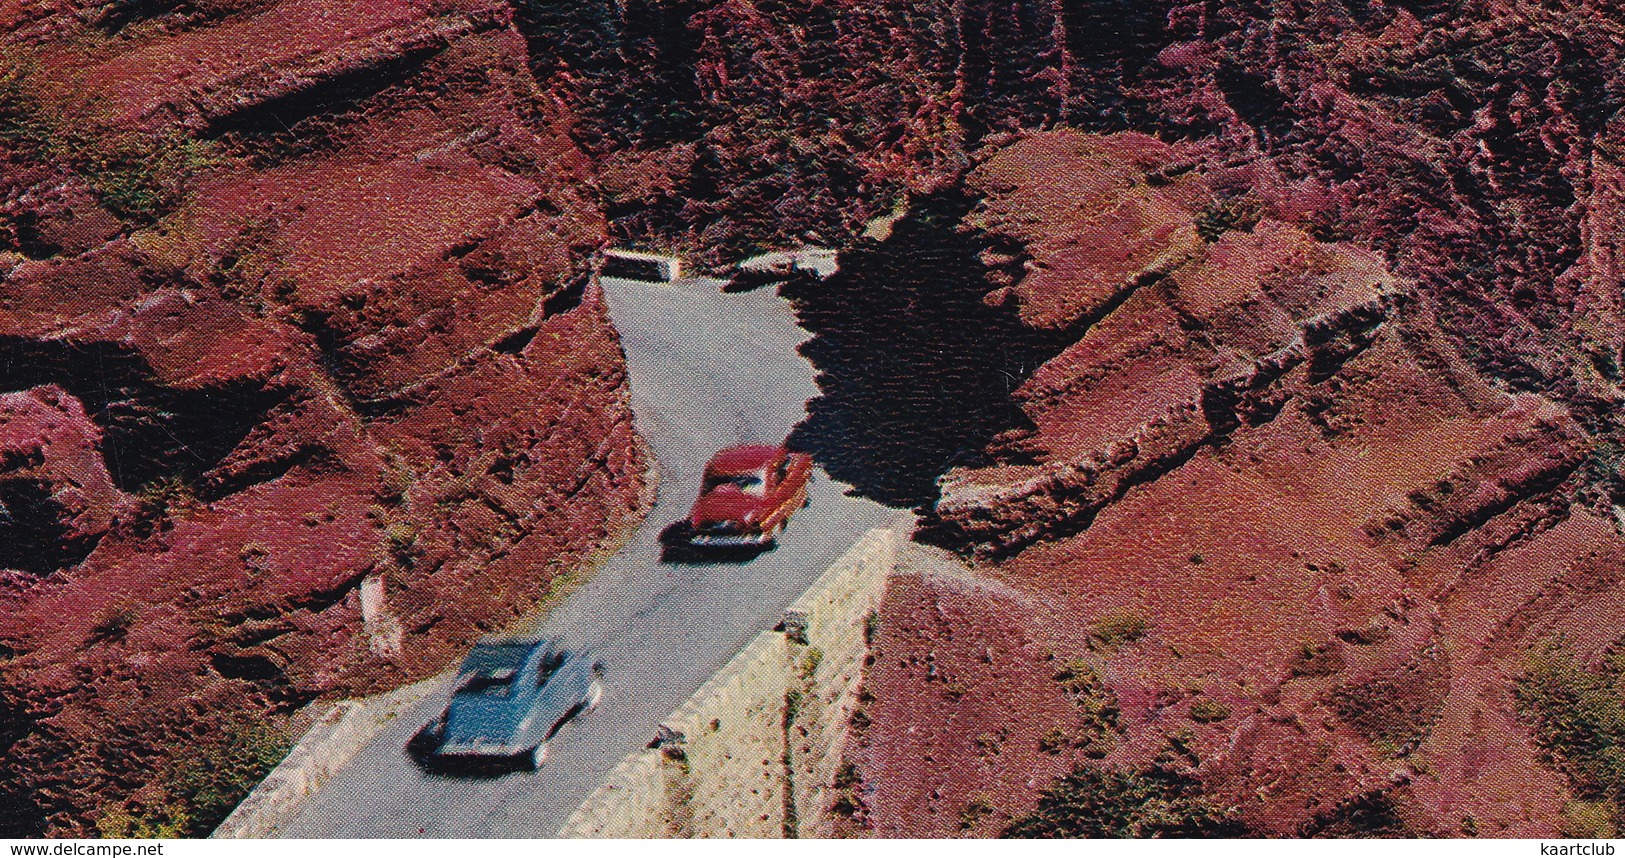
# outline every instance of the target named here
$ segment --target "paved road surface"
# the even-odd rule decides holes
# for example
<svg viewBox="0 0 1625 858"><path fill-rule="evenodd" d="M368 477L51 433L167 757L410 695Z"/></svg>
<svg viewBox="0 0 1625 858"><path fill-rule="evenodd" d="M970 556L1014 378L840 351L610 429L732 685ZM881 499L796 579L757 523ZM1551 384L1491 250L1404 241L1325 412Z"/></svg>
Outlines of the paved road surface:
<svg viewBox="0 0 1625 858"><path fill-rule="evenodd" d="M812 366L794 350L807 334L796 326L789 305L768 289L739 295L721 295L716 281L693 279L666 287L606 279L603 285L626 352L637 424L659 460L662 478L655 507L626 547L537 625L543 632L592 649L607 664L603 705L560 732L543 770L484 777L453 777L425 772L404 752L409 736L444 706L446 692L432 695L386 729L278 832L285 837L534 837L555 835L570 815L623 757L651 740L657 725L756 634L777 624L783 610L867 529L893 519L895 511L844 494L845 486L817 473L809 507L796 515L776 549L747 562L681 566L660 562L659 531L684 516L697 490L700 468L716 449L738 443L780 441L805 414L805 402L817 393Z"/></svg>

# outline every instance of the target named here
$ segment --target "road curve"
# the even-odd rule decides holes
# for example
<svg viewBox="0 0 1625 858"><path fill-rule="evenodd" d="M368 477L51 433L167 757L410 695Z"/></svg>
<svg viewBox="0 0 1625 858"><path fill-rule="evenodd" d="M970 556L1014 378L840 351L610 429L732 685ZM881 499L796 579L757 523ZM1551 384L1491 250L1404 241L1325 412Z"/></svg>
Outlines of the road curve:
<svg viewBox="0 0 1625 858"><path fill-rule="evenodd" d="M846 486L816 473L809 507L796 514L777 549L745 562L678 566L660 561L659 532L685 515L698 487L699 471L712 452L731 444L781 441L805 415L805 403L817 393L812 366L795 349L806 337L786 302L769 290L723 295L717 281L696 278L665 286L606 279L601 283L626 354L635 419L658 460L661 479L654 508L626 546L565 601L534 622L538 630L573 645L590 647L606 665L604 703L558 734L543 770L484 777L453 777L424 771L404 751L410 735L444 706L448 689L443 689L396 719L275 833L284 837L554 837L570 815L623 757L650 741L657 725L754 636L778 623L782 611L868 528L893 519L895 510L845 495Z"/></svg>

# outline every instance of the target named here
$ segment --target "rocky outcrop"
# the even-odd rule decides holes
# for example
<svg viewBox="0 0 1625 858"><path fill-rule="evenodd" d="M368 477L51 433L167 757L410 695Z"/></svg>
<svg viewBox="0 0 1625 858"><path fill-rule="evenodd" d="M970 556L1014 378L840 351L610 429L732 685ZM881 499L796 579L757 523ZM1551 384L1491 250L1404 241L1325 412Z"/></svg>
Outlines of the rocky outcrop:
<svg viewBox="0 0 1625 858"><path fill-rule="evenodd" d="M843 783L857 831L994 834L1034 807L1054 775L1104 765L1124 796L1149 783L1200 789L1217 822L1275 834L1552 834L1571 795L1535 746L1511 688L1528 649L1557 636L1591 667L1618 643L1592 613L1614 606L1622 350L1618 271L1620 23L1603 2L1212 2L557 0L200 0L152 2L0 3L0 339L10 458L0 474L13 533L73 546L56 559L9 560L0 631L0 815L24 833L174 823L164 782L193 776L166 751L209 736L254 736L196 713L285 713L312 699L416 677L525 603L632 514L642 490L613 337L578 260L606 240L688 250L715 266L767 247L845 246L836 276L792 285L826 389L797 438L869 495L930 512L923 534L980 564L966 576L904 576L883 613L865 743ZM1017 693L1030 708L984 706Z"/></svg>
<svg viewBox="0 0 1625 858"><path fill-rule="evenodd" d="M1083 329L1081 338L1039 369L1016 394L1033 425L1027 438L1005 441L1049 460L1040 464L948 473L927 532L933 540L990 557L1087 525L1094 515L1133 486L1156 479L1242 427L1268 421L1301 385L1320 383L1369 344L1394 311L1395 282L1366 251L1320 243L1288 225L1265 219L1202 242L1197 227L1208 194L1199 178L1187 173L1175 185L1153 178L1177 161L1174 149L1136 135L1099 139L1058 132L1012 143L976 170L970 182L983 195L972 223L1026 251L1028 274L990 296L1016 303L1020 317L1034 327ZM1108 241L1107 234L1127 234L1128 243ZM1110 253L1089 252L1103 244L1120 249Z"/></svg>
<svg viewBox="0 0 1625 858"><path fill-rule="evenodd" d="M129 499L114 486L98 449L102 430L87 419L82 404L55 385L48 385L0 396L0 532L6 551L0 562L14 578L8 584L14 587L27 586L35 575L45 574L82 559L111 528L117 510Z"/></svg>
<svg viewBox="0 0 1625 858"><path fill-rule="evenodd" d="M555 81L583 117L577 134L591 152L615 166L605 191L613 232L625 240L730 248L709 261L728 261L759 245L840 244L897 201L950 189L986 143L1023 129L1069 126L1097 133L1138 132L1185 144L1186 166L1198 164L1224 202L1245 189L1275 217L1331 240L1355 240L1382 251L1440 314L1439 324L1477 366L1512 383L1599 406L1619 384L1610 229L1617 195L1618 98L1605 84L1619 61L1620 23L1605 3L1585 2L1560 11L1524 1L1373 4L1348 0L1307 0L1262 10L1252 3L1124 0L882 3L857 0L763 4L734 0L657 0L579 5L534 0L520 5L535 67ZM1166 194L1153 194L1116 229L1150 227ZM1082 272L1056 293L1109 291L1095 273ZM1055 266L1095 265L1076 254L1051 260Z"/></svg>
<svg viewBox="0 0 1625 858"><path fill-rule="evenodd" d="M8 542L0 635L1 816L9 833L201 834L228 811L292 715L311 701L384 689L436 672L472 640L526 612L638 516L645 497L642 447L632 430L620 352L600 295L587 289L587 256L605 240L600 210L580 192L587 161L566 133L570 117L531 78L524 41L500 3L102 4L4 10L10 35L0 106L5 135L0 237L7 249L0 313L0 487Z"/></svg>
<svg viewBox="0 0 1625 858"><path fill-rule="evenodd" d="M1622 594L1606 565L1625 546L1592 494L1596 437L1557 399L1497 388L1455 351L1421 300L1370 251L1317 238L1269 217L1223 217L1203 171L1182 172L1175 192L1158 177L1180 150L1126 138L1055 132L1023 137L992 151L969 180L982 196L974 224L1025 249L1028 275L1000 289L1033 326L1071 325L1080 338L1032 373L1015 393L1032 426L1005 436L990 451L1005 462L950 471L919 535L976 560L962 575L902 575L881 607L864 742L854 755L864 799L855 830L926 836L1044 830L1038 802L1119 800L1104 794L1045 792L1079 768L1196 782L1211 822L1272 836L1545 835L1570 829L1568 785L1551 769L1512 690L1532 651L1555 639L1592 664L1621 643L1594 619ZM1064 247L1173 193L1185 196L1121 256L1092 256L1089 268L1063 269ZM1066 216L1027 217L1052 206Z"/></svg>

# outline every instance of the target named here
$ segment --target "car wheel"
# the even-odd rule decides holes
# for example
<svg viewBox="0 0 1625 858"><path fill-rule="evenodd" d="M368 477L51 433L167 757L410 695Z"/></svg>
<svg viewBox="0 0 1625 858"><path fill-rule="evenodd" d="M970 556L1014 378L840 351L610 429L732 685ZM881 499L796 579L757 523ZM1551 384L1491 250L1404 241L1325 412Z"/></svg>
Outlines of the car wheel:
<svg viewBox="0 0 1625 858"><path fill-rule="evenodd" d="M549 752L549 748L548 744L544 742L531 749L525 756L525 761L526 767L533 771L539 770L545 763L548 757Z"/></svg>
<svg viewBox="0 0 1625 858"><path fill-rule="evenodd" d="M446 725L445 716L441 717L424 725L409 740L408 747L411 752L419 754L425 754L432 753L443 742Z"/></svg>

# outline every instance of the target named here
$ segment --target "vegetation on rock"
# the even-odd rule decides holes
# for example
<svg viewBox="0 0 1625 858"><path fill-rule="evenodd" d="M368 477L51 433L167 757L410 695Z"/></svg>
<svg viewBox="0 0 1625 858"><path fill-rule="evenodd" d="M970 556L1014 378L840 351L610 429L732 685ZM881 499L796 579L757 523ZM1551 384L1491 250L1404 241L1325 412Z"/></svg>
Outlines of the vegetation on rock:
<svg viewBox="0 0 1625 858"><path fill-rule="evenodd" d="M1231 810L1215 804L1203 796L1199 782L1176 771L1158 766L1132 771L1085 766L1057 780L1042 796L1035 811L1012 822L1004 831L1002 836L1017 838L1138 838L1171 837L1187 838L1247 836L1248 831Z"/></svg>

